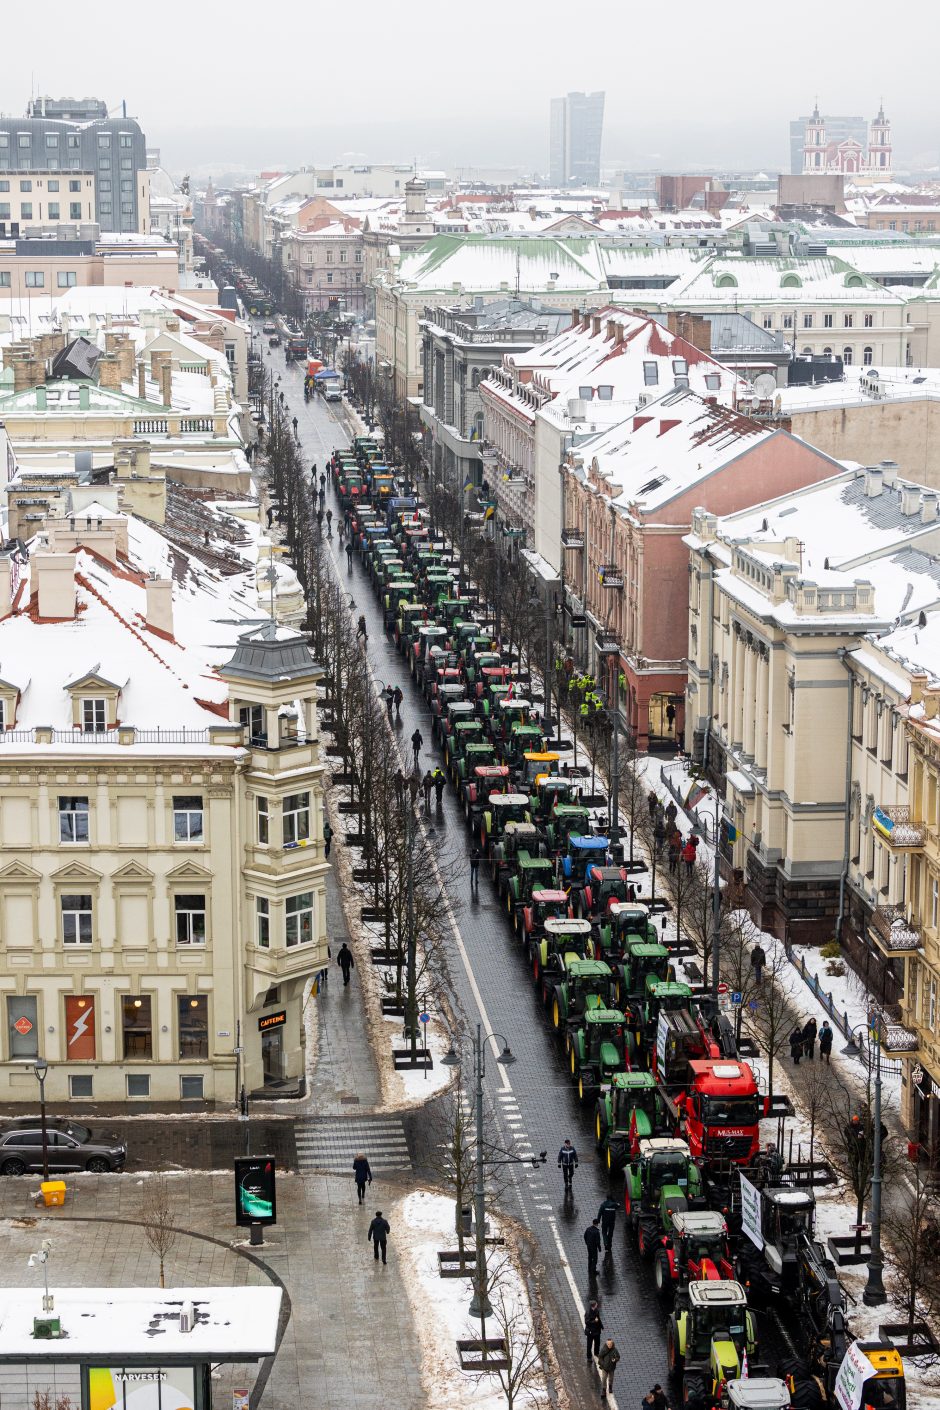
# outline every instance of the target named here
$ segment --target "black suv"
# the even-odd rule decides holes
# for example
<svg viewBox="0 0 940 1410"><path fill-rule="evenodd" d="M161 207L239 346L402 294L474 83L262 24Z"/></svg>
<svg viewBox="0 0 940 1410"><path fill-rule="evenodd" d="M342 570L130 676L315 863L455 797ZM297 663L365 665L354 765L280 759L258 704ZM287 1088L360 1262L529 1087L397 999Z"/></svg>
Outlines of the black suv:
<svg viewBox="0 0 940 1410"><path fill-rule="evenodd" d="M127 1153L126 1143L116 1134L94 1131L79 1123L65 1118L47 1118L46 1125L49 1172L84 1170L99 1173L122 1171L125 1165ZM26 1117L3 1123L0 1127L0 1175L20 1175L30 1171L42 1171L42 1124L36 1117Z"/></svg>

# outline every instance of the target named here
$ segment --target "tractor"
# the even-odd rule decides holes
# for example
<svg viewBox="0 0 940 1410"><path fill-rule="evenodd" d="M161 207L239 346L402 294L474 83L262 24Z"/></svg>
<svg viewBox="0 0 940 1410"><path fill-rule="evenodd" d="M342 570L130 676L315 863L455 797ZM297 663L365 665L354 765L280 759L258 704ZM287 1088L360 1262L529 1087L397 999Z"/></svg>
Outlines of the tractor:
<svg viewBox="0 0 940 1410"><path fill-rule="evenodd" d="M601 837L573 834L568 838L568 852L562 859L562 876L572 895L572 903L576 912L580 907L580 894L584 887L588 870L597 863L604 863L609 853L610 842L608 837Z"/></svg>
<svg viewBox="0 0 940 1410"><path fill-rule="evenodd" d="M540 832L531 821L510 821L505 825L501 837L492 843L490 856L491 874L501 898L507 890L509 878L522 860L538 857L540 846ZM551 863L546 859L548 870L545 879L549 879L552 874ZM507 908L512 914L512 901Z"/></svg>
<svg viewBox="0 0 940 1410"><path fill-rule="evenodd" d="M476 831L479 827L480 817L492 794L504 792L510 788L509 771L504 765L497 765L489 762L475 765L471 774L468 774L464 794L465 812L472 831ZM474 747L491 750L491 746L483 743L477 731L473 736ZM474 721L478 732L480 722Z"/></svg>
<svg viewBox="0 0 940 1410"><path fill-rule="evenodd" d="M742 1241L737 1260L737 1275L747 1288L752 1305L763 1305L769 1297L791 1297L800 1291L804 1273L803 1260L814 1246L814 1253L825 1266L825 1277L837 1279L837 1272L814 1240L815 1200L811 1190L800 1190L787 1187L769 1187L758 1191L760 1227L758 1232L763 1246L757 1247L750 1232Z"/></svg>
<svg viewBox="0 0 940 1410"><path fill-rule="evenodd" d="M748 1309L744 1289L734 1280L693 1281L677 1292L675 1306L667 1327L667 1347L670 1370L682 1382L682 1401L713 1410L724 1404L727 1382L761 1374L763 1370L756 1365L758 1348L755 1315Z"/></svg>
<svg viewBox="0 0 940 1410"><path fill-rule="evenodd" d="M529 822L528 797L524 793L491 793L479 815L479 834L481 849L486 856L492 858L494 845L501 841L505 828L509 822Z"/></svg>
<svg viewBox="0 0 940 1410"><path fill-rule="evenodd" d="M452 706L467 701L466 686L461 679L448 679L451 675L451 669L447 668L442 674L443 678L433 687L433 693L429 702L432 719L432 733L436 732L440 721L448 715ZM472 710L465 715L467 719L473 719ZM454 672L454 676L459 676L459 672Z"/></svg>
<svg viewBox="0 0 940 1410"><path fill-rule="evenodd" d="M484 682L487 678L485 674L488 671L506 672L505 679L508 680L511 674L510 668L502 664L499 653L491 649L475 650L465 664L467 679L473 685L475 693L479 698L485 690ZM501 673L494 681L503 678Z"/></svg>
<svg viewBox="0 0 940 1410"><path fill-rule="evenodd" d="M586 1013L593 1009L606 1010L611 995L612 977L608 966L592 959L583 959L564 953L562 969L556 974L546 973L543 979L543 992L556 1032L570 1034L583 1020ZM570 1046L566 1040L566 1049Z"/></svg>
<svg viewBox="0 0 940 1410"><path fill-rule="evenodd" d="M555 773L539 776L531 791L531 806L534 819L548 828L555 810L558 806L574 804L579 794L579 781ZM589 818L581 821L583 826L589 824Z"/></svg>
<svg viewBox="0 0 940 1410"><path fill-rule="evenodd" d="M735 1271L731 1258L728 1229L724 1216L716 1211L687 1210L674 1212L671 1233L664 1236L654 1255L654 1282L660 1298L671 1307L676 1289L692 1281L713 1281L734 1279Z"/></svg>
<svg viewBox="0 0 940 1410"><path fill-rule="evenodd" d="M579 897L580 913L595 924L601 923L612 906L629 901L633 888L625 868L591 865L587 871L584 887Z"/></svg>
<svg viewBox="0 0 940 1410"><path fill-rule="evenodd" d="M473 721L474 713L472 703L464 698L451 699L444 698L440 713L432 718L432 732L439 740L443 746L446 760L449 754L448 742L458 721ZM464 689L461 687L461 697Z"/></svg>
<svg viewBox="0 0 940 1410"><path fill-rule="evenodd" d="M410 655L410 667L412 674L419 684L423 684L434 651L444 649L447 641L447 628L434 622L420 627Z"/></svg>
<svg viewBox="0 0 940 1410"><path fill-rule="evenodd" d="M593 959L593 949L590 927L585 921L563 918L545 920L541 938L534 938L529 944L534 981L539 985L561 976L567 959Z"/></svg>
<svg viewBox="0 0 940 1410"><path fill-rule="evenodd" d="M624 1016L619 1010L605 1009L587 1009L584 1014L581 1023L570 1031L569 1062L572 1076L577 1079L579 1100L584 1104L593 1102L599 1092L610 1086L615 1076L625 1072L630 1063L631 1056L629 1048L631 1037L625 1026Z"/></svg>
<svg viewBox="0 0 940 1410"><path fill-rule="evenodd" d="M548 858L523 852L517 854L515 872L510 871L505 880L508 910L517 931L524 925L523 914L527 908L531 911L534 894L552 883L554 875L554 865ZM566 904L568 899L561 892Z"/></svg>
<svg viewBox="0 0 940 1410"><path fill-rule="evenodd" d="M516 923L518 932L525 945L541 939L546 921L550 919L570 917L567 892L561 890L548 888L533 891L529 902L516 910Z"/></svg>
<svg viewBox="0 0 940 1410"><path fill-rule="evenodd" d="M455 729L452 742L451 755L451 762L456 784L465 812L469 816L468 801L468 790L473 782L476 767L495 763L495 752L492 745L481 737L479 721L468 721ZM471 724L476 728L470 729Z"/></svg>
<svg viewBox="0 0 940 1410"><path fill-rule="evenodd" d="M514 772L517 778L521 770L526 753L543 750L544 738L540 726L515 721L511 725L507 736L498 741L497 746L501 758Z"/></svg>
<svg viewBox="0 0 940 1410"><path fill-rule="evenodd" d="M639 1152L626 1168L624 1200L627 1226L636 1239L638 1251L642 1258L652 1254L659 1239L672 1230L672 1214L702 1203L701 1175L685 1141L674 1137L652 1137L639 1142Z"/></svg>
<svg viewBox="0 0 940 1410"><path fill-rule="evenodd" d="M598 927L600 943L605 953L615 957L622 956L628 943L634 939L658 944L660 937L650 918L648 908L640 902L613 902L600 920Z"/></svg>
<svg viewBox="0 0 940 1410"><path fill-rule="evenodd" d="M628 943L619 961L614 954L607 953L603 956L619 975L622 1001L635 1007L635 1012L640 1013L643 999L652 985L672 979L673 975L668 948L658 943L650 943L644 940L634 940Z"/></svg>
<svg viewBox="0 0 940 1410"><path fill-rule="evenodd" d="M563 853L567 850L570 836L588 835L591 824L591 816L589 810L582 805L571 802L562 802L553 806L547 825L547 837L551 850L555 853Z"/></svg>
<svg viewBox="0 0 940 1410"><path fill-rule="evenodd" d="M555 776L558 766L559 756L556 752L546 751L528 751L524 754L522 774L519 780L520 786L526 787L531 795L540 781Z"/></svg>
<svg viewBox="0 0 940 1410"><path fill-rule="evenodd" d="M595 1133L598 1150L606 1153L605 1159L608 1172L619 1171L629 1160L638 1156L640 1140L671 1134L673 1123L651 1073L639 1071L629 1071L615 1074L609 1090L599 1094L595 1109Z"/></svg>

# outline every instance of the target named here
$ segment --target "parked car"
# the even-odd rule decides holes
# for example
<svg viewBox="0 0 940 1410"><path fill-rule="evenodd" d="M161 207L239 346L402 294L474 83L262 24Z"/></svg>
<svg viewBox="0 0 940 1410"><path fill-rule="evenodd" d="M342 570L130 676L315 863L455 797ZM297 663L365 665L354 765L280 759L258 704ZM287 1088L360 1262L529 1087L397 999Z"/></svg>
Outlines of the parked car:
<svg viewBox="0 0 940 1410"><path fill-rule="evenodd" d="M115 1133L96 1131L70 1119L51 1117L46 1122L49 1172L84 1170L99 1173L122 1171L125 1165L127 1154L126 1143ZM13 1175L42 1170L42 1125L37 1117L24 1117L0 1124L0 1174Z"/></svg>
<svg viewBox="0 0 940 1410"><path fill-rule="evenodd" d="M262 332L266 335L276 334L278 332L277 325L271 321L265 321L262 326Z"/></svg>

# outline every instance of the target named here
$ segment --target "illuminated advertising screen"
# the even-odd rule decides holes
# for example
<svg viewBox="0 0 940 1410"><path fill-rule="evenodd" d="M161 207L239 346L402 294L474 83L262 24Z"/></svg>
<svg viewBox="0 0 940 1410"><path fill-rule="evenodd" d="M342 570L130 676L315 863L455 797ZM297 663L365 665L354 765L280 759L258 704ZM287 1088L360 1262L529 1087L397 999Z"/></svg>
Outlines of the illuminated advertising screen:
<svg viewBox="0 0 940 1410"><path fill-rule="evenodd" d="M249 1226L254 1223L268 1225L276 1223L275 1159L270 1156L237 1158L234 1162L235 1182L235 1207L236 1225Z"/></svg>
<svg viewBox="0 0 940 1410"><path fill-rule="evenodd" d="M89 1395L88 1410L195 1410L195 1373L193 1367L185 1366L165 1367L89 1367L88 1374Z"/></svg>

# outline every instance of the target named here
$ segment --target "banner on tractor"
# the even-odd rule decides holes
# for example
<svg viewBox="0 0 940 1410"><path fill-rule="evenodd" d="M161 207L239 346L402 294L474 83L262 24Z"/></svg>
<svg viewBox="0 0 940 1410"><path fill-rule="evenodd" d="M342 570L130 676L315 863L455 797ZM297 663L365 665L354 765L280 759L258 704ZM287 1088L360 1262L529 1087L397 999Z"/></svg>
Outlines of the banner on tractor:
<svg viewBox="0 0 940 1410"><path fill-rule="evenodd" d="M763 1249L764 1243L761 1228L760 1195L758 1190L744 1175L739 1173L741 1200L741 1209L742 1231L757 1249Z"/></svg>
<svg viewBox="0 0 940 1410"><path fill-rule="evenodd" d="M875 1374L875 1366L859 1347L857 1343L851 1343L838 1371L834 1387L835 1399L842 1410L860 1410L863 1396L863 1389L865 1381Z"/></svg>

